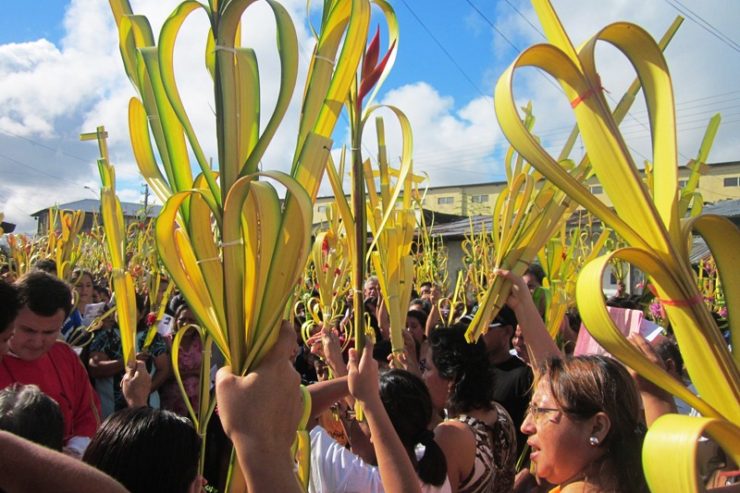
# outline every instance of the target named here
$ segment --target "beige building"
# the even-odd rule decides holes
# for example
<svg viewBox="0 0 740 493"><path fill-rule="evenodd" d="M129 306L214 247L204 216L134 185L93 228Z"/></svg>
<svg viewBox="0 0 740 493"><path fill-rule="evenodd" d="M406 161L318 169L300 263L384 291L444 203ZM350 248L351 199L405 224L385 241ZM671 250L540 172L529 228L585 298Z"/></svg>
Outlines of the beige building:
<svg viewBox="0 0 740 493"><path fill-rule="evenodd" d="M505 181L474 184L433 187L428 188L422 203L423 208L431 211L464 216L488 215L492 213L496 199L506 185ZM702 195L705 203L714 203L727 199L740 199L740 161L708 164L700 177L698 190ZM333 200L333 196L318 197L314 209L314 224L325 221L328 207ZM603 200L607 205L612 206L611 202L605 194L598 181L595 177L588 183L592 193ZM679 187L684 187L691 171L683 165L679 169Z"/></svg>

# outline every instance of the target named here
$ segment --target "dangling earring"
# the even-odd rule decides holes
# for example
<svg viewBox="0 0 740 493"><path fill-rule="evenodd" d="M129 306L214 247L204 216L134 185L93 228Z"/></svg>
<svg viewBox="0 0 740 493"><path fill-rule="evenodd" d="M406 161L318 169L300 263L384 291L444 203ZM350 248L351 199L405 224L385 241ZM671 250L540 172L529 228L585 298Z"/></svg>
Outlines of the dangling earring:
<svg viewBox="0 0 740 493"><path fill-rule="evenodd" d="M595 446L599 445L599 439L595 436L591 436L589 439L589 444L593 447L597 447Z"/></svg>

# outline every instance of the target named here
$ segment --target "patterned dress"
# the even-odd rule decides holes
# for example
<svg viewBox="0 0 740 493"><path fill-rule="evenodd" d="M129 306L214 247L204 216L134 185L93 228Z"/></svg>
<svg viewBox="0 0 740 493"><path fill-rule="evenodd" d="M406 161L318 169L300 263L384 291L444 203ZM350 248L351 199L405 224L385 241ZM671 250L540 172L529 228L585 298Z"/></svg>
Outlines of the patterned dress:
<svg viewBox="0 0 740 493"><path fill-rule="evenodd" d="M458 489L458 493L507 493L512 491L515 477L516 447L517 443L513 421L505 409L499 403L494 403L497 414L496 422L491 426L480 420L466 415L460 415L455 419L468 425L474 433L476 444L476 456L473 469L468 477L461 482Z"/></svg>

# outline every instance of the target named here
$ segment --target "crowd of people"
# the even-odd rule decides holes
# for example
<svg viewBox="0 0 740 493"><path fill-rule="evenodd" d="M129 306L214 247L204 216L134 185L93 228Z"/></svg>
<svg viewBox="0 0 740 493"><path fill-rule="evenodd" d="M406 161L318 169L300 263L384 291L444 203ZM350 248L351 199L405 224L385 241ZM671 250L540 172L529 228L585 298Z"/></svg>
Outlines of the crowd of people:
<svg viewBox="0 0 740 493"><path fill-rule="evenodd" d="M79 491L194 492L223 484L232 443L248 491L301 491L294 474L295 458L291 451L303 406L299 383L305 384L311 396L309 492L529 492L546 491L647 492L640 455L645 428L665 412L676 412L675 400L607 356L570 356L571 344L555 345L542 320L541 272L533 267L523 278L505 270L496 272L513 283L510 297L477 343L469 344L464 335L476 307L446 306L439 286L426 282L409 302L402 353L391 351L389 321L376 277L365 281L365 313L373 329L361 354L354 350L345 327L354 316L349 305L342 318L319 325L309 341L301 339L302 311L296 310L296 320L284 322L276 345L252 373L236 376L215 353L212 368L202 368L204 347L192 312L180 295L137 296L136 365L125 365L115 314L115 300L88 272L75 272L70 285L40 266L11 283L0 281L0 431L0 489L7 491ZM636 335L634 343L645 354L683 379L677 347L668 337L652 344ZM189 419L189 409L197 411L203 379L209 379L218 404L207 437L197 432ZM182 331L178 354L179 384L173 375L171 345L177 332ZM166 304L167 323L147 317L152 307ZM564 329L566 339L573 339L576 327ZM94 318L101 328L87 331Z"/></svg>

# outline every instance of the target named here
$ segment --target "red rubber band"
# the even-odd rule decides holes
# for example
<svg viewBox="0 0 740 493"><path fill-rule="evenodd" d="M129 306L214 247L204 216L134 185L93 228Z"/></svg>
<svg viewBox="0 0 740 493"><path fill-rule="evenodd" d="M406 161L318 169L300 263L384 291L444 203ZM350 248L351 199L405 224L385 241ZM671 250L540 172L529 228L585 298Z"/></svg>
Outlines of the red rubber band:
<svg viewBox="0 0 740 493"><path fill-rule="evenodd" d="M702 295L700 294L690 299L684 300L658 299L663 305L679 307L687 307L703 303L704 300Z"/></svg>
<svg viewBox="0 0 740 493"><path fill-rule="evenodd" d="M597 91L603 91L604 89L603 87L599 86L596 90L592 88L588 90L574 99L570 103L572 108L576 108L580 103L589 98L595 95Z"/></svg>
<svg viewBox="0 0 740 493"><path fill-rule="evenodd" d="M576 108L580 103L589 98L593 96L599 91L606 91L601 84L600 80L601 79L597 77L598 86L595 88L592 87L582 94L578 96L570 102L572 108Z"/></svg>

